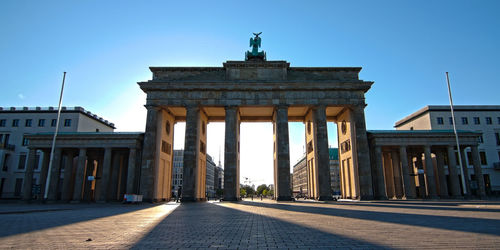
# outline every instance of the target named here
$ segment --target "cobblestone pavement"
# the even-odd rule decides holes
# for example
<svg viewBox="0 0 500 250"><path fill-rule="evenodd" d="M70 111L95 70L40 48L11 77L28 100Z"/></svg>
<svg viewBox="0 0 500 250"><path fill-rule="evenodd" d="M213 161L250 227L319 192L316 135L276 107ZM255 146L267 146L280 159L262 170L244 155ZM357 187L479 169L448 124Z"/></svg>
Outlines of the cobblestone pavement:
<svg viewBox="0 0 500 250"><path fill-rule="evenodd" d="M225 202L187 203L180 205L175 203L131 205L111 204L75 205L24 205L10 206L0 203L0 248L72 249L77 248L196 249L216 248L227 249L310 249L355 248L369 249L378 248L500 248L500 202L490 201L435 202L431 201L334 202L277 202L256 200L233 203Z"/></svg>

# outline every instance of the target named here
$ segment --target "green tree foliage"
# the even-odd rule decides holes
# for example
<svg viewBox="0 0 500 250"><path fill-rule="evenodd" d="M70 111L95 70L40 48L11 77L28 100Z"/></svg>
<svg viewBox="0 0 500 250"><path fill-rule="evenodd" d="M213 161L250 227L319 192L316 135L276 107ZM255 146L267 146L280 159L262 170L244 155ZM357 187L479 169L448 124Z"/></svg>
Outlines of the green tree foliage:
<svg viewBox="0 0 500 250"><path fill-rule="evenodd" d="M262 195L264 190L268 190L268 188L266 184L262 184L258 186L257 189L257 193L258 195ZM266 192L267 194L267 191Z"/></svg>
<svg viewBox="0 0 500 250"><path fill-rule="evenodd" d="M269 191L267 193L268 196L273 196L274 194L274 190L273 189L269 189Z"/></svg>
<svg viewBox="0 0 500 250"><path fill-rule="evenodd" d="M267 196L268 194L268 190L266 189L265 188L262 192L263 197L264 196Z"/></svg>
<svg viewBox="0 0 500 250"><path fill-rule="evenodd" d="M240 188L240 196L243 197L247 195L246 189L242 188Z"/></svg>

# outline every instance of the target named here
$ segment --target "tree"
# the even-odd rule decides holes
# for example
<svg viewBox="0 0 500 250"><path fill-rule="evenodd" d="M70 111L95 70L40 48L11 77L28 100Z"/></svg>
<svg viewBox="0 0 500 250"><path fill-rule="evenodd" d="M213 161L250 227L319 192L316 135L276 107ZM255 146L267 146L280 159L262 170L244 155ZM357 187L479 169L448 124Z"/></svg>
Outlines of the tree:
<svg viewBox="0 0 500 250"><path fill-rule="evenodd" d="M262 192L263 197L264 196L267 196L268 194L268 190L266 189L265 188Z"/></svg>
<svg viewBox="0 0 500 250"><path fill-rule="evenodd" d="M272 196L274 195L274 190L273 189L269 189L269 192L268 190L267 195Z"/></svg>
<svg viewBox="0 0 500 250"><path fill-rule="evenodd" d="M262 184L258 186L257 189L257 193L258 195L262 195L264 190L268 190L268 188L266 184ZM267 194L267 191L266 192Z"/></svg>
<svg viewBox="0 0 500 250"><path fill-rule="evenodd" d="M243 197L247 195L247 193L245 189L244 188L240 188L240 196Z"/></svg>

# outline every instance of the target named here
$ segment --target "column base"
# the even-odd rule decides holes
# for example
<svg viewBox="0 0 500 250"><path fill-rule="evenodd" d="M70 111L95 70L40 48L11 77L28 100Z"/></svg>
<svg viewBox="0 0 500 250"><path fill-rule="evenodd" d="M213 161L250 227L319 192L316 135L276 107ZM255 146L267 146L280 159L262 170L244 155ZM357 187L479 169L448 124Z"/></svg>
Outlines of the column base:
<svg viewBox="0 0 500 250"><path fill-rule="evenodd" d="M221 199L221 201L238 201L241 200L236 197L226 197L228 198L224 197L226 198Z"/></svg>
<svg viewBox="0 0 500 250"><path fill-rule="evenodd" d="M291 196L280 196L276 198L276 201L291 201L293 200Z"/></svg>
<svg viewBox="0 0 500 250"><path fill-rule="evenodd" d="M332 201L333 199L333 197L331 196L319 196L318 200L321 201Z"/></svg>

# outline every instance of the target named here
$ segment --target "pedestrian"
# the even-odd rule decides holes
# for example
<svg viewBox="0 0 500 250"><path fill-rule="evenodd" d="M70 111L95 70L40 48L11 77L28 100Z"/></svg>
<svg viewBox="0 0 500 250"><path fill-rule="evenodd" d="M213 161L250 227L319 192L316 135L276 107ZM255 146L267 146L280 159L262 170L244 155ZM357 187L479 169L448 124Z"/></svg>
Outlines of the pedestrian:
<svg viewBox="0 0 500 250"><path fill-rule="evenodd" d="M180 197L182 193L182 188L180 185L177 191L177 198L176 203L178 203L180 199Z"/></svg>

